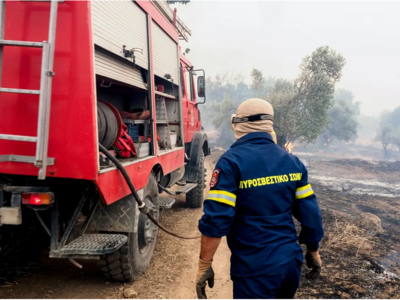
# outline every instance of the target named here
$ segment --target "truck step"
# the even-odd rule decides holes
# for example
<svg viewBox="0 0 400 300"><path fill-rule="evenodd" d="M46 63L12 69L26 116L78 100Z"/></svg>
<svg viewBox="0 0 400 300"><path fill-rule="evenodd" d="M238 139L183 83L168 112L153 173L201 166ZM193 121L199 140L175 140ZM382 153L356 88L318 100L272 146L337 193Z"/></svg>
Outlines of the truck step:
<svg viewBox="0 0 400 300"><path fill-rule="evenodd" d="M180 189L181 190L176 191L176 194L179 195L183 193L187 193L196 187L197 187L198 184L196 183L187 183L187 184Z"/></svg>
<svg viewBox="0 0 400 300"><path fill-rule="evenodd" d="M61 257L77 255L92 255L97 256L102 255L109 254L114 252L124 245L127 241L127 236L122 234L84 234L71 242L60 249L60 255Z"/></svg>
<svg viewBox="0 0 400 300"><path fill-rule="evenodd" d="M175 203L175 199L174 198L166 197L159 197L159 208L162 209L170 209L173 205Z"/></svg>

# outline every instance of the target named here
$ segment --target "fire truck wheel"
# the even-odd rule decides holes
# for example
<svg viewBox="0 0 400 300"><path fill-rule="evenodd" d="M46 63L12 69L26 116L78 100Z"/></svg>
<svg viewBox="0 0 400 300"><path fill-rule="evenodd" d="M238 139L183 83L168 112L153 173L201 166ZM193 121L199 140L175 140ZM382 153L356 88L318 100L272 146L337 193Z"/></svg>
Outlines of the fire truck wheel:
<svg viewBox="0 0 400 300"><path fill-rule="evenodd" d="M128 233L128 239L127 243L114 253L102 257L100 262L102 271L106 277L116 281L125 282L136 280L148 267L151 259L156 241L158 227L149 220L144 214L140 213L139 217L135 221L137 224L138 232L134 233ZM158 189L154 174L151 173L143 195L143 200L150 209L153 215L158 222L159 218Z"/></svg>
<svg viewBox="0 0 400 300"><path fill-rule="evenodd" d="M201 153L198 169L197 183L197 187L193 189L186 194L186 206L190 208L198 208L202 207L203 201L204 199L203 194L205 186L205 171L204 162L205 158L203 150Z"/></svg>

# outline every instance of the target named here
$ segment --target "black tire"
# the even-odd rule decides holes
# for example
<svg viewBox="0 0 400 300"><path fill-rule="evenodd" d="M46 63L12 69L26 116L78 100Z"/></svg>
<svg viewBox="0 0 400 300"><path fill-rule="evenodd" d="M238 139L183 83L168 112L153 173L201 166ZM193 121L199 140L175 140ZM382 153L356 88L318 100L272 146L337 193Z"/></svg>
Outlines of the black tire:
<svg viewBox="0 0 400 300"><path fill-rule="evenodd" d="M135 281L148 267L154 250L158 230L157 226L150 221L145 214L140 213L139 217L135 221L138 229L137 232L128 233L128 242L117 251L109 255L103 256L100 261L102 271L106 277L112 280L123 282ZM144 191L143 198L149 208L151 208L152 213L156 220L159 220L158 188L154 174L151 173Z"/></svg>
<svg viewBox="0 0 400 300"><path fill-rule="evenodd" d="M203 193L204 195L205 181L206 171L204 165L205 158L203 150L202 149L200 156L199 167L198 165L197 187L193 189L186 194L186 206L189 208L198 208L202 207L202 206L204 199Z"/></svg>

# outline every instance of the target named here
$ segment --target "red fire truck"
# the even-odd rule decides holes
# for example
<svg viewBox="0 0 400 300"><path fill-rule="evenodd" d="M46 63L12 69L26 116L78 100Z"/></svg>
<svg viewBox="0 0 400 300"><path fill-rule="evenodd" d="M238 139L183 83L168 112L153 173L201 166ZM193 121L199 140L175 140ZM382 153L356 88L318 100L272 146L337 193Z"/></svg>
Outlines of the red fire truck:
<svg viewBox="0 0 400 300"><path fill-rule="evenodd" d="M50 257L69 259L76 264L75 259L99 259L105 275L115 280L127 281L136 279L149 265L157 235L157 228L145 215L141 214L126 182L118 169L99 149L100 144L117 158L128 174L138 194L157 221L161 210L171 208L174 198L158 196L162 192L173 194L186 193L186 205L192 208L201 207L205 182L204 156L210 153L206 134L202 132L198 105L205 103L205 88L204 71L195 69L179 48L178 42L190 35L190 31L165 1L52 1L1 1L0 8L0 214L0 235L4 235L28 222L35 220L50 234ZM0 257L6 250L12 241L0 237ZM180 185L174 193L168 189L174 185Z"/></svg>

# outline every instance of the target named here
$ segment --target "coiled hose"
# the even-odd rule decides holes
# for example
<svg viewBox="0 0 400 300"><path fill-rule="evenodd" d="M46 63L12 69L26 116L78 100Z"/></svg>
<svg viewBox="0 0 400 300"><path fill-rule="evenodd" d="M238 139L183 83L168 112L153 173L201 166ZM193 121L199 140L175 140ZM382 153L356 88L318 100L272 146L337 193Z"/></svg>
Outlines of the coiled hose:
<svg viewBox="0 0 400 300"><path fill-rule="evenodd" d="M140 198L128 174L125 169L122 165L104 146L99 143L99 148L102 153L111 161L112 161L123 176L131 191L132 195L136 201L140 212L145 214L155 225L168 234L175 237L182 239L197 239L202 236L188 237L179 235L170 231L157 222L150 213L149 209L146 205Z"/></svg>

